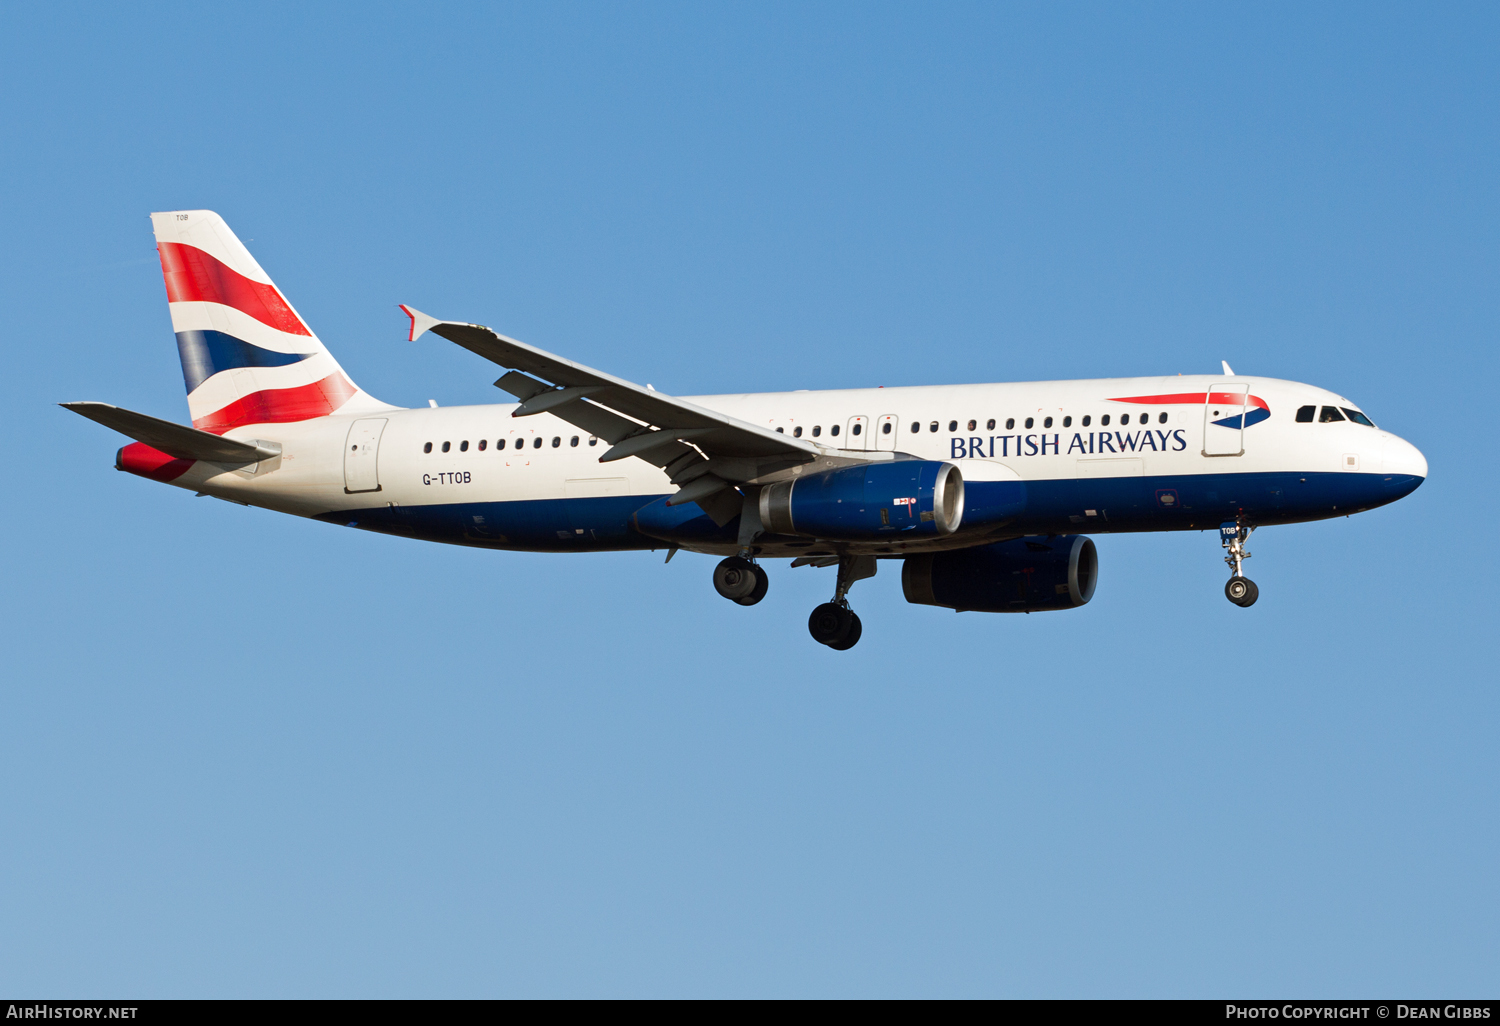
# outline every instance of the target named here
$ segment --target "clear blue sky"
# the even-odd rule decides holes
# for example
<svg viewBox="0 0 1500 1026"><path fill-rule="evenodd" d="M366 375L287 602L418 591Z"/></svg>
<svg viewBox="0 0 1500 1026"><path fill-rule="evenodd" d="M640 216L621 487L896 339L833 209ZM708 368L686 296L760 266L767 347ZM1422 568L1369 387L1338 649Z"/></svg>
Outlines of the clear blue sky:
<svg viewBox="0 0 1500 1026"><path fill-rule="evenodd" d="M1493 996L1500 981L1500 701L1496 687L1495 431L1500 16L1492 4L986 5L681 5L9 6L0 69L7 374L0 378L0 554L0 992L37 995L450 996L534 995ZM774 567L769 599L747 610L713 595L708 557L637 554L559 557L467 551L363 534L201 498L112 471L118 437L51 404L95 398L182 421L187 413L147 212L204 206L222 213L364 389L398 405L499 401L492 366L434 337L410 345L397 303L484 324L675 394L1216 371L1217 367L1311 382L1346 394L1429 456L1431 481L1397 505L1345 520L1261 531L1251 545L1259 605L1231 607L1214 534L1098 537L1102 582L1086 609L1010 618L906 606L892 567L854 590L865 639L844 655L810 642L805 615L832 590L831 571Z"/></svg>

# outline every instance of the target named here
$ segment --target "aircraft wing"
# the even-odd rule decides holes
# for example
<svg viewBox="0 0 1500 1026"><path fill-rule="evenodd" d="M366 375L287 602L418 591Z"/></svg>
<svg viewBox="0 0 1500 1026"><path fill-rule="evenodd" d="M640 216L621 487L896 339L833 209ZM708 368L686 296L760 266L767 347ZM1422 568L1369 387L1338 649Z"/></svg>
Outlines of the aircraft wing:
<svg viewBox="0 0 1500 1026"><path fill-rule="evenodd" d="M429 330L510 371L494 383L522 401L512 416L522 417L546 411L611 443L600 463L635 456L664 469L680 490L667 501L674 505L696 500L717 522L726 522L739 512L739 494L722 495L734 485L810 461L827 451L808 440L794 438L690 403L560 357L475 324L438 320L405 305L400 308L412 319L411 341Z"/></svg>
<svg viewBox="0 0 1500 1026"><path fill-rule="evenodd" d="M280 453L280 447L271 448L266 445L239 441L100 402L72 402L59 405L176 458L202 460L225 464L249 464L272 458Z"/></svg>

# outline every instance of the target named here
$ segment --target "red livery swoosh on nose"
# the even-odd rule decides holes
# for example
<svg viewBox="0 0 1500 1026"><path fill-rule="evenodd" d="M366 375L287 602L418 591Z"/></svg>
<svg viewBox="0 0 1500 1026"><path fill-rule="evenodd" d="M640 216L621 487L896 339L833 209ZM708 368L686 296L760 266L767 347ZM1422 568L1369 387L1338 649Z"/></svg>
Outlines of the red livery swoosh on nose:
<svg viewBox="0 0 1500 1026"><path fill-rule="evenodd" d="M1241 401L1241 393L1212 392L1214 393L1183 393L1113 398L1107 401L1138 404L1162 405L1169 404L1202 404L1213 402L1229 405L1238 406ZM1249 405L1262 409L1269 409L1268 403L1260 397L1251 394L1248 398Z"/></svg>

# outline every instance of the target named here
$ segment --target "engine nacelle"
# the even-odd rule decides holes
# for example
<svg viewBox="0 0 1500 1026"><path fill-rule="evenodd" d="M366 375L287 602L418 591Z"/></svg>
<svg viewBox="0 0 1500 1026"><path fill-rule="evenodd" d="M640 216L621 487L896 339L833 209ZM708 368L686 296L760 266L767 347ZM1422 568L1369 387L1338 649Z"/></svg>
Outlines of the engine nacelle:
<svg viewBox="0 0 1500 1026"><path fill-rule="evenodd" d="M905 557L902 573L903 591L908 602L941 606L961 611L1026 612L1073 608L1089 602L1097 582L1097 555L1093 540L1082 536L1057 536L1014 539L979 547Z"/></svg>
<svg viewBox="0 0 1500 1026"><path fill-rule="evenodd" d="M832 540L868 540L947 535L958 529L964 509L964 485L961 473L954 464L934 461L898 460L847 467L766 486L760 491L759 510L762 525L772 533L819 537Z"/></svg>

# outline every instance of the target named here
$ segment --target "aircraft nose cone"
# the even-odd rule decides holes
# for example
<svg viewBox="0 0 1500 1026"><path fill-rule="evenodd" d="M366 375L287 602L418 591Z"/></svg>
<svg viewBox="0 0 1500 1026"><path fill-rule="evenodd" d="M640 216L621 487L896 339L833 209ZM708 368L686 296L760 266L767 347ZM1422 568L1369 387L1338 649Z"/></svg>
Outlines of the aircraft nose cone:
<svg viewBox="0 0 1500 1026"><path fill-rule="evenodd" d="M1385 442L1384 461L1384 472L1388 475L1408 476L1424 480L1428 474L1428 464L1424 456L1414 445L1394 435L1388 435Z"/></svg>

